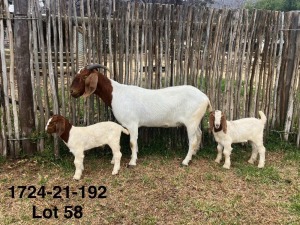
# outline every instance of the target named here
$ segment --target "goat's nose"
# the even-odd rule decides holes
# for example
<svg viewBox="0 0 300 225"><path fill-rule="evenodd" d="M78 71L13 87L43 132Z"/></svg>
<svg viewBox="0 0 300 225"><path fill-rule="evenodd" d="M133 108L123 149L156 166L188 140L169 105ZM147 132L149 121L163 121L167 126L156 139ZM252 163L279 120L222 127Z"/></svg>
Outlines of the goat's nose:
<svg viewBox="0 0 300 225"><path fill-rule="evenodd" d="M71 95L73 92L73 90L70 90Z"/></svg>

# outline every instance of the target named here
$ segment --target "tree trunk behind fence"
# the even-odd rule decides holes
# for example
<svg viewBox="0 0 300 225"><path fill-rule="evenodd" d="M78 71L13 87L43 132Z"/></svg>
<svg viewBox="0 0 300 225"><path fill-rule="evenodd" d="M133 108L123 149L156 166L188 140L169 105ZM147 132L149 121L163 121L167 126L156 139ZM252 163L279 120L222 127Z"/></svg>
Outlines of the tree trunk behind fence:
<svg viewBox="0 0 300 225"><path fill-rule="evenodd" d="M14 0L15 8L14 33L15 37L14 41L15 53L15 59L16 65L15 72L18 82L19 104L19 113L21 133L21 137L26 139L22 141L22 148L25 154L31 155L36 151L37 147L35 143L31 142L32 141L26 138L30 138L34 130L35 126L33 107L33 99L31 78L29 68L30 70L29 63L30 56L29 51L29 44L28 21L21 18L27 16L28 6L28 1L18 0Z"/></svg>

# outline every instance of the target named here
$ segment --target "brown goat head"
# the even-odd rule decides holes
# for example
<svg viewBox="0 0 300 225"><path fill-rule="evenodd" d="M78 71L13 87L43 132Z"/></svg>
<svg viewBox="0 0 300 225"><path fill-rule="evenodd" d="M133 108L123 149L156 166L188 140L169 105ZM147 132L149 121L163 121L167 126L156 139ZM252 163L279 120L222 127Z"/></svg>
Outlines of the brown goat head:
<svg viewBox="0 0 300 225"><path fill-rule="evenodd" d="M110 71L107 67L100 64L90 64L92 65L88 65L83 68L79 70L71 84L70 90L72 97L77 98L81 96L86 97L94 93L97 88L98 80L98 75L100 74L97 69L100 68Z"/></svg>
<svg viewBox="0 0 300 225"><path fill-rule="evenodd" d="M210 131L218 132L222 130L225 134L227 131L227 126L226 117L224 113L218 110L211 112L209 117Z"/></svg>
<svg viewBox="0 0 300 225"><path fill-rule="evenodd" d="M51 134L53 133L57 133L60 137L65 130L66 119L63 117L59 115L53 115L49 120L46 127L46 132Z"/></svg>
<svg viewBox="0 0 300 225"><path fill-rule="evenodd" d="M47 125L46 126L46 132L51 134L56 133L67 143L69 139L69 134L72 127L71 123L65 118L63 116L57 115L53 115L48 121Z"/></svg>
<svg viewBox="0 0 300 225"><path fill-rule="evenodd" d="M86 84L86 80L91 74L92 73L96 73L97 71L96 69L90 70L92 69L87 69L87 66L79 70L72 82L70 88L70 92L72 97L77 98L83 95L84 95L85 91Z"/></svg>

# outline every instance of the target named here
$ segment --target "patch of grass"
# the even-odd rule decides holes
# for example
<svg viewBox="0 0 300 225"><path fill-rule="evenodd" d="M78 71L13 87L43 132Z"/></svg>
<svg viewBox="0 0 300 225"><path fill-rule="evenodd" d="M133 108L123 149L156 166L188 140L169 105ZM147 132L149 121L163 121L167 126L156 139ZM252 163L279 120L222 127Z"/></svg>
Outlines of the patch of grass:
<svg viewBox="0 0 300 225"><path fill-rule="evenodd" d="M213 215L213 214L217 212L221 212L224 210L221 207L213 203L208 203L204 201L200 200L196 199L198 200L194 200L193 203L195 207L195 208L203 213L207 216Z"/></svg>
<svg viewBox="0 0 300 225"><path fill-rule="evenodd" d="M209 172L204 174L204 179L206 180L213 181L222 182L222 177L216 174Z"/></svg>
<svg viewBox="0 0 300 225"><path fill-rule="evenodd" d="M170 148L170 146L168 146L168 142L166 139L160 138L162 139L154 139L148 144L140 147L139 150L138 154L141 156L146 156L157 155L161 157L168 158L173 158L177 156L182 157L183 157L184 153L186 154L188 152L184 152L183 149L183 148L174 147L176 148ZM188 147L188 145L187 145L184 150L187 151Z"/></svg>
<svg viewBox="0 0 300 225"><path fill-rule="evenodd" d="M149 225L153 225L157 224L157 220L155 216L150 215L146 215L143 219L142 224Z"/></svg>
<svg viewBox="0 0 300 225"><path fill-rule="evenodd" d="M277 133L271 133L266 139L265 144L266 150L272 152L283 152L284 154L284 159L289 161L293 161L300 162L300 151L295 144L289 142L283 141L281 136Z"/></svg>
<svg viewBox="0 0 300 225"><path fill-rule="evenodd" d="M151 183L151 179L147 174L143 174L141 180L143 184L150 184Z"/></svg>
<svg viewBox="0 0 300 225"><path fill-rule="evenodd" d="M15 217L9 216L10 217L5 217L3 221L5 225L8 224L12 224L17 222L18 221Z"/></svg>
<svg viewBox="0 0 300 225"><path fill-rule="evenodd" d="M46 185L46 184L48 181L49 180L48 175L45 176L39 174L41 173L38 173L39 182L37 183L40 185Z"/></svg>
<svg viewBox="0 0 300 225"><path fill-rule="evenodd" d="M234 198L230 200L230 204L232 208L236 208L239 204L241 202L242 196L241 195L237 195L235 196L234 197Z"/></svg>
<svg viewBox="0 0 300 225"><path fill-rule="evenodd" d="M284 141L281 136L277 133L270 133L266 138L265 142L265 146L268 152L269 151L278 151L278 150L286 152L289 151L299 151L295 144L288 142Z"/></svg>
<svg viewBox="0 0 300 225"><path fill-rule="evenodd" d="M7 183L8 181L8 179L6 178L2 179L0 179L0 183Z"/></svg>
<svg viewBox="0 0 300 225"><path fill-rule="evenodd" d="M202 158L205 159L212 161L216 158L217 155L216 146L209 145L211 146L206 146L198 151L196 157ZM194 156L193 157L194 159Z"/></svg>
<svg viewBox="0 0 300 225"><path fill-rule="evenodd" d="M71 173L69 172L74 172L75 168L73 161L74 160L70 158L72 157L63 157L65 158L57 159L55 162L56 166L57 165L65 171L63 172Z"/></svg>
<svg viewBox="0 0 300 225"><path fill-rule="evenodd" d="M300 163L300 150L293 150L295 151L290 151L286 152L284 159L287 160L295 161L299 161Z"/></svg>
<svg viewBox="0 0 300 225"><path fill-rule="evenodd" d="M122 183L120 179L118 177L114 176L111 182L112 187L117 188L115 187L120 187Z"/></svg>
<svg viewBox="0 0 300 225"><path fill-rule="evenodd" d="M0 166L4 164L6 161L6 160L1 154L0 156Z"/></svg>
<svg viewBox="0 0 300 225"><path fill-rule="evenodd" d="M290 207L291 211L295 213L300 216L300 193L299 193L296 195L292 196L291 200L291 204Z"/></svg>
<svg viewBox="0 0 300 225"><path fill-rule="evenodd" d="M246 165L244 166L240 166L236 171L238 176L244 177L244 180L270 184L279 182L280 180L281 182L281 178L277 169L271 166L267 166L261 169L256 167L252 165Z"/></svg>

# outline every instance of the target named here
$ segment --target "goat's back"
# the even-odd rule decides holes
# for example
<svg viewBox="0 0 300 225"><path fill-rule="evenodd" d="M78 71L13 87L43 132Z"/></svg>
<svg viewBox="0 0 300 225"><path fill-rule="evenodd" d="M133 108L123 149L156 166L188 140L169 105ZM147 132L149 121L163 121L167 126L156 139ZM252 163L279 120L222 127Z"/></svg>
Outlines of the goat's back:
<svg viewBox="0 0 300 225"><path fill-rule="evenodd" d="M245 118L241 119L232 121L227 121L227 131L231 138L233 143L239 143L241 142L250 140L251 141L262 140L263 136L264 125L264 121L254 118Z"/></svg>
<svg viewBox="0 0 300 225"><path fill-rule="evenodd" d="M118 121L125 126L132 121L138 120L139 126L146 126L159 127L163 126L168 127L177 126L189 119L192 119L199 110L199 108L204 108L204 113L209 103L208 97L198 89L192 86L187 85L170 87L156 90L146 89L135 86L121 85L117 83L113 83L113 95L112 106L113 112Z"/></svg>
<svg viewBox="0 0 300 225"><path fill-rule="evenodd" d="M119 142L121 134L121 132L124 132L124 128L118 124L113 122L108 121L106 122L102 122L94 124L89 126L83 127L74 127L74 125L70 131L69 140L67 144L70 149L73 148L82 148L85 150L97 147L102 146L111 142Z"/></svg>

